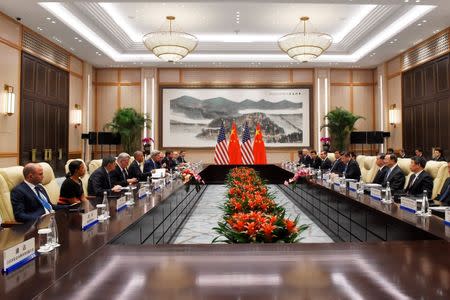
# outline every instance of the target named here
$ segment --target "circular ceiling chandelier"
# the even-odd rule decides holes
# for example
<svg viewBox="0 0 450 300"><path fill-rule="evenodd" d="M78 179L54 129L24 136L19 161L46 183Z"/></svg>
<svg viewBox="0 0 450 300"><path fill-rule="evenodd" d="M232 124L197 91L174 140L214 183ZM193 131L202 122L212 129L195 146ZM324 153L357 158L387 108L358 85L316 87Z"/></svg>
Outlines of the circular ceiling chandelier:
<svg viewBox="0 0 450 300"><path fill-rule="evenodd" d="M168 62L175 62L182 59L196 48L199 40L193 35L179 31L174 31L172 28L172 23L175 19L174 15L165 17L169 22L169 29L165 31L152 32L143 36L143 42L148 49L159 58Z"/></svg>
<svg viewBox="0 0 450 300"><path fill-rule="evenodd" d="M317 58L326 50L329 48L332 42L332 37L328 34L312 32L306 32L306 23L310 18L305 16L300 18L301 22L303 22L303 31L298 31L296 27L295 32L286 35L282 37L278 40L278 44L281 50L288 54L292 58L298 61L303 62L307 62Z"/></svg>

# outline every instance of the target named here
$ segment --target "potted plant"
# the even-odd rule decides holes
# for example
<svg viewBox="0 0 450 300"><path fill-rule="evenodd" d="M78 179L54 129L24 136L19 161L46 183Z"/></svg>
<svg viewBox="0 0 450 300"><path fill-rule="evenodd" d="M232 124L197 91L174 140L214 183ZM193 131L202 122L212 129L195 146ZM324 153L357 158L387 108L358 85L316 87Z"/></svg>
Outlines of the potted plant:
<svg viewBox="0 0 450 300"><path fill-rule="evenodd" d="M145 115L137 112L134 108L122 108L117 111L114 116L112 122L108 123L103 127L106 129L110 129L114 133L119 134L121 138L121 143L124 151L128 153L132 153L136 150L140 148L140 141L142 130L145 128L151 128L151 119Z"/></svg>
<svg viewBox="0 0 450 300"><path fill-rule="evenodd" d="M145 155L149 155L151 151L151 144L149 143L154 143L154 140L151 138L147 137L142 139L143 147L143 151Z"/></svg>
<svg viewBox="0 0 450 300"><path fill-rule="evenodd" d="M328 137L322 137L321 139L320 137L320 142L322 142L322 148L323 150L328 152L330 149L330 143L331 139Z"/></svg>
<svg viewBox="0 0 450 300"><path fill-rule="evenodd" d="M338 107L328 113L324 118L328 122L320 128L329 128L330 134L334 142L333 143L335 150L343 151L346 147L346 142L349 135L354 129L355 122L360 119L365 119L361 116L358 116L340 107Z"/></svg>

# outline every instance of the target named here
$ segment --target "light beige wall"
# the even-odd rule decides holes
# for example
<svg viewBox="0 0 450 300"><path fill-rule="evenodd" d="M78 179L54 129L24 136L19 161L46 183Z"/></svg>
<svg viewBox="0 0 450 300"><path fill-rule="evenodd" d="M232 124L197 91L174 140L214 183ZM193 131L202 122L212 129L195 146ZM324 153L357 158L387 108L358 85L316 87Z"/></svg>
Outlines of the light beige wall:
<svg viewBox="0 0 450 300"><path fill-rule="evenodd" d="M6 116L0 112L0 140L5 141L9 143L0 143L0 167L4 167L18 164L19 160L20 109L20 84L21 62L21 49L22 32L23 28L21 24L4 15L0 11L0 93L3 97L3 88L5 84L13 86L16 96L15 114L11 116ZM69 111L73 109L76 104L83 104L84 91L83 78L83 61L74 56L70 56L69 77ZM70 123L68 132L69 138L69 157L74 156L80 157L82 145L80 136L82 131L80 127L76 128ZM3 103L0 99L0 110L3 111Z"/></svg>
<svg viewBox="0 0 450 300"><path fill-rule="evenodd" d="M394 105L400 110L400 115L402 115L402 81L401 64L400 57L397 57L387 63L387 72L386 76L387 80L387 99L388 109ZM391 136L388 140L388 147L391 147L397 150L403 147L403 142L402 135L403 127L401 122L395 126L389 125Z"/></svg>
<svg viewBox="0 0 450 300"><path fill-rule="evenodd" d="M330 105L331 109L338 107L341 107L357 115L364 117L364 119L358 120L355 126L358 131L370 131L375 130L375 121L373 116L374 112L374 85L373 70L369 69L331 69L330 74L331 84L331 93L330 97L331 101Z"/></svg>
<svg viewBox="0 0 450 300"><path fill-rule="evenodd" d="M19 153L19 141L20 101L20 79L21 57L21 38L22 30L21 25L0 14L0 141L4 141L0 145L0 167L4 167L14 165L18 163ZM3 97L5 84L14 87L14 91L16 96L15 110L15 114L11 116L7 116L3 113L4 109Z"/></svg>

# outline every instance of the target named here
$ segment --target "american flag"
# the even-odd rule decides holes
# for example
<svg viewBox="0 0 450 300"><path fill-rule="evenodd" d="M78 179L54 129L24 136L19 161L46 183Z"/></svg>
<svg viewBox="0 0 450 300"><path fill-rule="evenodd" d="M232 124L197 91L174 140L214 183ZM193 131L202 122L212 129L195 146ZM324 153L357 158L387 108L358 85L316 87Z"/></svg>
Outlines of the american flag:
<svg viewBox="0 0 450 300"><path fill-rule="evenodd" d="M214 160L215 164L220 165L230 164L229 163L229 159L227 145L225 134L225 129L223 123L222 123L217 140L217 143L215 147L215 153Z"/></svg>
<svg viewBox="0 0 450 300"><path fill-rule="evenodd" d="M242 139L241 149L243 164L254 164L254 160L253 149L251 140L250 135L250 133L247 122L245 124L244 131Z"/></svg>

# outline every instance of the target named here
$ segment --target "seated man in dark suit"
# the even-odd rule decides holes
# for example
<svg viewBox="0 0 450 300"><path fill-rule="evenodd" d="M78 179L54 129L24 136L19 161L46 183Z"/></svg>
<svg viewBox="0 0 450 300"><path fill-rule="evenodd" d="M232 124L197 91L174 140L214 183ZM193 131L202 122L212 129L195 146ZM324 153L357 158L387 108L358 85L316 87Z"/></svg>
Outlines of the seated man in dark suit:
<svg viewBox="0 0 450 300"><path fill-rule="evenodd" d="M173 159L173 151L169 150L165 152L165 157L162 159L161 164L162 167L167 169L168 170L172 170L175 168L176 164L176 163Z"/></svg>
<svg viewBox="0 0 450 300"><path fill-rule="evenodd" d="M329 170L331 169L332 163L330 159L328 158L327 153L328 155L327 151L321 151L320 154L321 162L321 166L319 167L323 170Z"/></svg>
<svg viewBox="0 0 450 300"><path fill-rule="evenodd" d="M446 206L450 206L450 178L449 176L443 185L442 189L441 190L438 195L437 194L436 200L440 202L440 204ZM450 160L448 163L448 173L450 177L450 175Z"/></svg>
<svg viewBox="0 0 450 300"><path fill-rule="evenodd" d="M395 154L386 154L385 157L385 163L386 167L388 167L385 178L384 179L381 186L385 187L387 186L387 182L389 182L391 190L394 193L402 192L405 184L405 176L401 170L397 163L398 160Z"/></svg>
<svg viewBox="0 0 450 300"><path fill-rule="evenodd" d="M381 154L377 155L376 161L376 165L380 168L379 169L373 181L373 183L380 184L382 184L386 175L388 168L389 167L386 167L384 162L385 156L383 153L379 153Z"/></svg>
<svg viewBox="0 0 450 300"><path fill-rule="evenodd" d="M443 151L440 147L436 147L434 150L433 156L432 159L434 161L446 161L446 160L443 155Z"/></svg>
<svg viewBox="0 0 450 300"><path fill-rule="evenodd" d="M128 173L130 178L136 178L140 181L146 181L148 177L152 178L150 173L144 173L144 155L142 151L136 151L133 155L135 159L134 160L130 165L128 169Z"/></svg>
<svg viewBox="0 0 450 300"><path fill-rule="evenodd" d="M414 173L410 177L407 185L405 191L408 194L414 196L422 196L425 189L427 192L427 196L430 200L431 198L433 187L433 180L431 176L426 172L424 170L426 164L426 160L422 157L412 157L411 160L410 170Z"/></svg>
<svg viewBox="0 0 450 300"><path fill-rule="evenodd" d="M150 155L150 159L146 160L144 164L144 173L150 173L153 169L157 169L161 168L161 152L157 150L153 150Z"/></svg>
<svg viewBox="0 0 450 300"><path fill-rule="evenodd" d="M339 151L335 151L335 160L333 163L330 171L333 173L339 174L340 175L343 173L345 166L342 161L341 158L343 152Z"/></svg>
<svg viewBox="0 0 450 300"><path fill-rule="evenodd" d="M404 149L400 149L399 152L399 158L407 158L406 153Z"/></svg>
<svg viewBox="0 0 450 300"><path fill-rule="evenodd" d="M180 150L179 153L179 155L177 159L177 164L186 163L188 162L185 159L186 151L182 150Z"/></svg>
<svg viewBox="0 0 450 300"><path fill-rule="evenodd" d="M299 163L300 165L304 165L306 167L312 167L313 160L312 157L311 157L308 149L304 148L303 150L302 148L302 154Z"/></svg>
<svg viewBox="0 0 450 300"><path fill-rule="evenodd" d="M24 181L11 190L11 202L13 209L15 219L20 222L25 222L37 220L42 215L43 215L68 206L62 205L54 205L50 202L49 197L45 189L41 184L43 177L43 168L38 164L30 163L24 166L23 173Z"/></svg>
<svg viewBox="0 0 450 300"><path fill-rule="evenodd" d="M416 148L414 152L415 152L415 156L419 157L423 157L425 158L423 155L423 150L420 148Z"/></svg>
<svg viewBox="0 0 450 300"><path fill-rule="evenodd" d="M114 171L116 166L115 162L115 158L111 156L103 158L102 162L102 166L94 171L90 176L88 182L88 196L95 196L99 197L103 196L103 192L106 191L110 196L114 193L120 193L121 189L120 185L113 186L110 179L109 174L110 172Z"/></svg>
<svg viewBox="0 0 450 300"><path fill-rule="evenodd" d="M352 156L350 152L345 152L341 158L344 165L344 170L342 174L347 179L352 179L359 180L361 176L361 172L358 164L353 158L352 160Z"/></svg>
<svg viewBox="0 0 450 300"><path fill-rule="evenodd" d="M116 165L115 170L109 173L110 178L112 186L113 185L120 185L124 187L128 186L129 184L133 184L138 182L137 178L134 178L129 175L128 171L128 167L130 159L130 155L124 152L119 154L116 161Z"/></svg>
<svg viewBox="0 0 450 300"><path fill-rule="evenodd" d="M311 165L310 165L312 169L317 169L321 168L322 161L318 155L316 150L311 150L310 153L312 161Z"/></svg>

